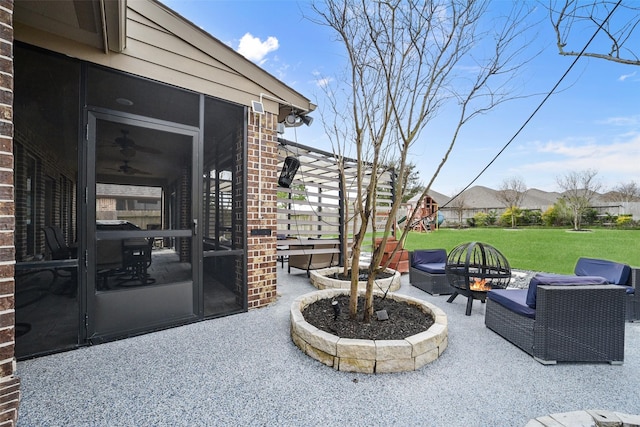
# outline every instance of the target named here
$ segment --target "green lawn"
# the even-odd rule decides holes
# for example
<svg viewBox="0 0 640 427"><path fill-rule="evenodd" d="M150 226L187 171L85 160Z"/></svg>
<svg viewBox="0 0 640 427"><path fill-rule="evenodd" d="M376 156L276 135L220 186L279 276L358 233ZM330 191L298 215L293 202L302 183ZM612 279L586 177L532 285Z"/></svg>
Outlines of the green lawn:
<svg viewBox="0 0 640 427"><path fill-rule="evenodd" d="M506 256L512 268L566 274L572 274L576 261L580 256L606 259L629 264L633 266L640 266L640 230L619 230L597 229L587 232L572 232L565 229L534 229L524 228L515 230L498 228L472 228L463 230L451 229L442 229L429 233L410 232L404 245L407 250L434 248L445 248L448 252L459 244L476 241L492 245Z"/></svg>

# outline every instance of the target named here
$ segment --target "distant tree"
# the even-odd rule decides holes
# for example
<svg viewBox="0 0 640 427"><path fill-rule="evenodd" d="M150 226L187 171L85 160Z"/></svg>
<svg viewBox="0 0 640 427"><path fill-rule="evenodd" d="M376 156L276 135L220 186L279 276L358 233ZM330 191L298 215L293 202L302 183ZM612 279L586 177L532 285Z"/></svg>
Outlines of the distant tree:
<svg viewBox="0 0 640 427"><path fill-rule="evenodd" d="M573 226L574 230L580 230L582 214L588 209L593 199L597 194L602 185L596 180L597 170L588 169L581 171L573 171L569 172L564 175L556 177L557 184L563 191L561 198L565 201L573 216Z"/></svg>
<svg viewBox="0 0 640 427"><path fill-rule="evenodd" d="M306 188L304 184L293 184L291 188L292 191L288 192L282 191L278 191L277 194L278 199L289 199L286 203L282 201L279 205L280 208L287 208L287 205L291 205L297 201L303 201L307 200L306 195Z"/></svg>
<svg viewBox="0 0 640 427"><path fill-rule="evenodd" d="M635 181L631 181L626 183L621 183L615 186L609 194L607 198L608 201L625 203L638 201L640 198L640 187Z"/></svg>
<svg viewBox="0 0 640 427"><path fill-rule="evenodd" d="M417 165L412 162L407 162L406 167L406 177L407 181L405 185L400 186L400 188L406 188L402 197L402 202L405 203L415 196L422 193L425 188L423 183L420 178L420 173L417 169Z"/></svg>
<svg viewBox="0 0 640 427"><path fill-rule="evenodd" d="M603 59L614 62L633 65L640 65L638 53L634 51L640 44L640 3L633 1L624 2L609 0L550 0L548 8L550 20L556 36L556 42L559 54L567 56L578 56L589 37L595 32L598 27L602 27L590 49L581 56ZM610 13L615 7L615 12L609 17Z"/></svg>
<svg viewBox="0 0 640 427"><path fill-rule="evenodd" d="M519 208L526 194L527 190L526 185L521 177L511 177L503 180L496 194L497 198L504 204L511 217L511 227L516 228L516 216L519 212Z"/></svg>
<svg viewBox="0 0 640 427"><path fill-rule="evenodd" d="M453 198L449 201L448 205L457 213L459 227L462 227L463 223L463 215L466 208L465 197L465 193L457 191L453 196Z"/></svg>

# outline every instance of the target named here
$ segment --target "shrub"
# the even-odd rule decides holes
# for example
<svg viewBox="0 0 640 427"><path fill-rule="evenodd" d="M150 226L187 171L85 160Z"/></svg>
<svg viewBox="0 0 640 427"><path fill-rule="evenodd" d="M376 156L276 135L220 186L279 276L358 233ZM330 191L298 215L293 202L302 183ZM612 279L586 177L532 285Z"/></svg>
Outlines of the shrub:
<svg viewBox="0 0 640 427"><path fill-rule="evenodd" d="M500 217L498 221L501 226L508 227L522 225L522 209L515 207L513 211L515 218L515 224L512 224L512 212L511 208L507 208L504 212Z"/></svg>
<svg viewBox="0 0 640 427"><path fill-rule="evenodd" d="M558 216L556 211L554 207L549 207L546 211L542 213L541 218L543 222L543 224L547 226L551 226L556 225L557 220Z"/></svg>
<svg viewBox="0 0 640 427"><path fill-rule="evenodd" d="M473 220L475 225L478 226L482 226L484 227L489 225L488 214L487 214L483 212L479 212L474 215Z"/></svg>
<svg viewBox="0 0 640 427"><path fill-rule="evenodd" d="M495 225L497 221L498 217L497 211L493 210L487 213L487 225Z"/></svg>
<svg viewBox="0 0 640 427"><path fill-rule="evenodd" d="M598 218L598 211L592 208L588 208L582 213L581 217L582 219L582 223L586 225L592 225L596 223Z"/></svg>
<svg viewBox="0 0 640 427"><path fill-rule="evenodd" d="M539 210L535 210L526 209L521 212L520 217L523 225L538 225L542 223L542 214Z"/></svg>
<svg viewBox="0 0 640 427"><path fill-rule="evenodd" d="M633 223L632 219L632 215L620 215L616 220L616 226L621 228L624 227L630 227Z"/></svg>
<svg viewBox="0 0 640 427"><path fill-rule="evenodd" d="M545 225L550 226L555 226L572 225L572 215L567 206L564 200L560 199L555 203L553 207L548 208L542 215L542 220Z"/></svg>

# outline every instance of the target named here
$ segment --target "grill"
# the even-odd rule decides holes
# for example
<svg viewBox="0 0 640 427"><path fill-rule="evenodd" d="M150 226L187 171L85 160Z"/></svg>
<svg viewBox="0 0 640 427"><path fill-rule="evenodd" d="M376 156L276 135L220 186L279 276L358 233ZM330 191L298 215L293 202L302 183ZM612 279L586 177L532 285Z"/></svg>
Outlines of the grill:
<svg viewBox="0 0 640 427"><path fill-rule="evenodd" d="M503 289L509 284L511 277L511 269L505 256L495 248L487 244L476 242L462 244L454 248L448 256L445 271L448 282L454 288L454 292L446 302L450 303L459 295L467 296L466 316L470 315L474 298L484 303L486 299L486 294L489 290L498 288Z"/></svg>

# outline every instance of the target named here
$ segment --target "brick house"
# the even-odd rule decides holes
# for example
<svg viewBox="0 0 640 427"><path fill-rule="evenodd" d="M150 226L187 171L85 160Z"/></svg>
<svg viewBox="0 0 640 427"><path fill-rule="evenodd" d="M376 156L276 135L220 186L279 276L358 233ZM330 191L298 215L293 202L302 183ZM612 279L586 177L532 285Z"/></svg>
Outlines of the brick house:
<svg viewBox="0 0 640 427"><path fill-rule="evenodd" d="M316 107L309 100L156 0L22 1L0 0L1 138L2 245L1 258L2 307L0 332L2 405L0 425L13 425L17 417L19 379L14 376L15 360L56 352L239 312L266 305L276 298L276 238L277 214L278 142L277 129L288 115L303 118ZM146 188L160 197L154 203L161 216L152 227L130 218L101 219L96 188L103 186Z"/></svg>

